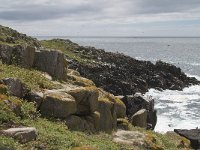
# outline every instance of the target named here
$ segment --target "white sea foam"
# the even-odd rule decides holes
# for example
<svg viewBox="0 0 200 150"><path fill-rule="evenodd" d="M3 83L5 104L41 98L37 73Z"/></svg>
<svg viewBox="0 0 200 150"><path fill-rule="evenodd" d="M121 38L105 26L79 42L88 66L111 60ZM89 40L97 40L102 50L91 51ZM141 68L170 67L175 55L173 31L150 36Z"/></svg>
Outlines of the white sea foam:
<svg viewBox="0 0 200 150"><path fill-rule="evenodd" d="M200 127L200 87L199 85L195 85L183 89L183 91L169 90L159 91L154 89L150 89L145 95L146 96L150 96L155 99L155 107L157 110L158 119L155 131L159 132L163 132L172 131L177 128L186 129L190 129L198 127ZM200 77L196 76L194 76L198 79L200 79Z"/></svg>

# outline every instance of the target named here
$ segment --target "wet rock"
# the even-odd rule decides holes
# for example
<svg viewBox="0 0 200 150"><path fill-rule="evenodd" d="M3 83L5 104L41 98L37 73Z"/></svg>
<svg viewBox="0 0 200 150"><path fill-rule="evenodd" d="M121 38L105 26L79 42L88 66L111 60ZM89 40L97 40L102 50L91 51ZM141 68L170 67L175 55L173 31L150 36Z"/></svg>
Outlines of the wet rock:
<svg viewBox="0 0 200 150"><path fill-rule="evenodd" d="M199 149L200 147L200 129L193 129L189 130L179 129L174 129L174 132L180 135L181 136L185 137L186 139L190 140L191 144L191 147L194 149Z"/></svg>
<svg viewBox="0 0 200 150"><path fill-rule="evenodd" d="M64 92L54 91L50 92L45 93L43 102L42 103L39 109L40 109L41 113L46 116L60 118L65 118L72 114L75 114L77 110L76 103L75 99L70 95Z"/></svg>
<svg viewBox="0 0 200 150"><path fill-rule="evenodd" d="M102 88L107 91L115 95L132 95L138 92L144 93L148 91L149 88L164 89L169 89L180 90L187 86L191 84L199 84L200 82L193 78L187 77L181 70L181 69L173 65L159 61L155 64L148 61L140 61L130 57L123 54L118 53L106 52L103 50L96 49L92 47L85 47L76 45L73 50L77 55L86 60L88 60L87 63L80 63L72 59L69 63L69 67L79 71L81 75L87 78L92 80L97 86Z"/></svg>
<svg viewBox="0 0 200 150"><path fill-rule="evenodd" d="M17 140L21 143L26 143L30 141L35 140L37 137L37 132L36 128L30 127L24 127L20 128L12 128L5 130L3 130L0 132L4 135L12 137Z"/></svg>

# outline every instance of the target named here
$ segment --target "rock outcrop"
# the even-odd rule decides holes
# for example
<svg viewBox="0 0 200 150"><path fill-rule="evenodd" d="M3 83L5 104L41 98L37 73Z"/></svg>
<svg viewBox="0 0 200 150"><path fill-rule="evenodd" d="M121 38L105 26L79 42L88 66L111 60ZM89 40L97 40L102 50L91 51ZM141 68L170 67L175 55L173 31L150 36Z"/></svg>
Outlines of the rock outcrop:
<svg viewBox="0 0 200 150"><path fill-rule="evenodd" d="M66 62L63 53L57 50L53 50L41 49L35 52L34 67L41 71L46 72L56 79L64 79L66 75Z"/></svg>
<svg viewBox="0 0 200 150"><path fill-rule="evenodd" d="M65 118L72 114L75 114L77 110L76 102L74 98L70 95L64 92L52 91L54 92L49 92L45 93L44 98L44 100L41 105L40 108L41 113L44 115L57 118Z"/></svg>
<svg viewBox="0 0 200 150"><path fill-rule="evenodd" d="M99 100L98 112L100 113L100 117L99 126L100 130L103 131L110 133L114 130L116 129L117 125L117 119L116 112L115 108L114 103L110 102L109 100L105 99L104 100L103 98Z"/></svg>
<svg viewBox="0 0 200 150"><path fill-rule="evenodd" d="M180 90L187 86L191 84L199 84L200 82L193 78L188 77L182 72L180 68L177 67L170 64L159 61L155 64L148 61L140 61L125 55L118 53L106 52L103 50L99 50L92 47L75 46L73 52L77 55L83 58L88 63L81 63L75 60L69 62L69 67L74 69L78 69L81 75L87 78L92 80L97 86L102 88L107 91L115 95L132 95L138 92L144 93L148 91L148 89L152 88L161 89L165 89Z"/></svg>
<svg viewBox="0 0 200 150"><path fill-rule="evenodd" d="M98 107L98 98L99 94L97 88L95 87L85 87L83 88L79 88L74 90L70 90L68 93L74 97L76 101L77 107L77 112L75 112L79 115L85 115L90 114L96 111Z"/></svg>
<svg viewBox="0 0 200 150"><path fill-rule="evenodd" d="M26 68L30 68L34 65L33 64L35 53L35 48L30 46L26 46L18 45L14 46L4 45L0 45L0 61L1 59L3 64L4 63L10 65L12 64L20 66Z"/></svg>
<svg viewBox="0 0 200 150"><path fill-rule="evenodd" d="M68 127L73 130L83 131L95 133L95 132L99 131L100 128L99 127L100 116L99 112L95 112L93 113L92 113L88 115L82 116L72 115L66 118L65 121Z"/></svg>
<svg viewBox="0 0 200 150"><path fill-rule="evenodd" d="M0 60L3 64L14 65L29 69L31 68L35 68L41 71L46 72L51 75L54 79L61 79L59 80L65 79L67 66L64 54L58 50L52 50L37 48L25 45L16 45L12 46L4 44L0 44Z"/></svg>

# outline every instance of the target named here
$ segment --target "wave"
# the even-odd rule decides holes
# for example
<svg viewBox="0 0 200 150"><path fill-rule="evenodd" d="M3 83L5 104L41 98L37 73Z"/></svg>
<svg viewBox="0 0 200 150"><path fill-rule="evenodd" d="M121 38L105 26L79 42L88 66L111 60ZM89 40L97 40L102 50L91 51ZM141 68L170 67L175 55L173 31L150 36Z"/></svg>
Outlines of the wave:
<svg viewBox="0 0 200 150"><path fill-rule="evenodd" d="M155 131L159 132L163 133L161 132L173 131L173 130L178 128L183 129L190 129L195 128L200 125L200 85L195 85L185 88L181 91L171 90L167 90L159 91L155 89L151 89L144 95L147 96L151 96L154 100L155 98L155 108L157 109L158 121L156 126ZM190 75L188 76L195 77L199 80L200 78L199 76L194 76Z"/></svg>

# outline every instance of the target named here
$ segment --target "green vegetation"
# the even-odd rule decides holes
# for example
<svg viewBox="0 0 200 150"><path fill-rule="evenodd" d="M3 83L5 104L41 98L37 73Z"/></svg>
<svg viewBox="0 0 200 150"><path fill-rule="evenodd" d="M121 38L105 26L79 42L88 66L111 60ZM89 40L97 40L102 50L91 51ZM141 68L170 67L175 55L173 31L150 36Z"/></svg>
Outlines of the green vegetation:
<svg viewBox="0 0 200 150"><path fill-rule="evenodd" d="M38 40L20 33L15 30L11 29L12 28L1 26L0 24L0 44L6 44L12 46L22 44L26 44L38 47L40 46L40 43L37 41Z"/></svg>
<svg viewBox="0 0 200 150"><path fill-rule="evenodd" d="M51 82L51 81L44 77L40 71L32 70L30 70L22 68L16 66L0 64L0 79L7 78L17 78L19 79L28 86L28 88L32 89L33 90L38 90L42 88L52 89L58 87Z"/></svg>
<svg viewBox="0 0 200 150"><path fill-rule="evenodd" d="M65 126L64 122L52 120L51 121L46 119L38 118L38 119L34 121L30 120L24 120L24 123L30 126L32 126L36 127L39 132L38 140L30 142L22 146L26 149L26 148L30 148L34 146L37 147L42 147L45 149L59 150L63 150L70 149L74 147L85 146L90 146L96 148L100 150L115 150L125 148L123 149L127 149L129 148L112 142L112 137L109 135L102 133L101 133L97 135L89 135L85 133L81 132L72 131L68 130L66 124Z"/></svg>
<svg viewBox="0 0 200 150"><path fill-rule="evenodd" d="M142 128L136 127L132 127L131 130L136 131L138 131L144 133L146 136L145 140L149 148L149 149L156 150L175 150L186 149L190 149L190 142L186 139L185 138L180 136L175 133L169 133L163 134L155 132L150 130L146 130Z"/></svg>
<svg viewBox="0 0 200 150"><path fill-rule="evenodd" d="M12 138L7 137L3 136L0 136L0 150L17 150L15 149L20 150L21 148L21 147L19 143L17 142Z"/></svg>
<svg viewBox="0 0 200 150"><path fill-rule="evenodd" d="M75 60L81 63L90 63L93 61L90 57L89 59L87 58L85 59L82 54L82 57L80 53L76 53L75 49L76 50L78 46L78 45L68 40L56 39L52 39L54 40L46 40L40 41L42 46L46 48L52 49L56 49L61 50L64 54L70 58Z"/></svg>
<svg viewBox="0 0 200 150"><path fill-rule="evenodd" d="M74 147L83 146L88 146L99 149L106 150L129 149L129 147L114 143L111 136L103 133L101 133L97 135L89 135L85 133L81 132L77 132L68 130L67 126L66 126L64 121L57 120L53 119L54 118L50 119L41 118L39 114L36 110L33 103L30 103L25 101L21 101L21 112L20 116L18 116L14 113L12 111L6 104L0 103L0 124L6 123L13 124L20 124L26 126L32 126L37 128L39 134L38 137L36 141L32 141L28 143L24 144L20 144L15 140L2 136L0 136L0 149L6 149L29 150L33 147L37 148L41 148L51 150L63 150L70 149Z"/></svg>
<svg viewBox="0 0 200 150"><path fill-rule="evenodd" d="M0 95L0 130L2 126L1 125L3 125L5 123L18 123L19 121L19 117L17 117L17 116L9 106L2 101L7 99L9 98L5 95L1 94Z"/></svg>

